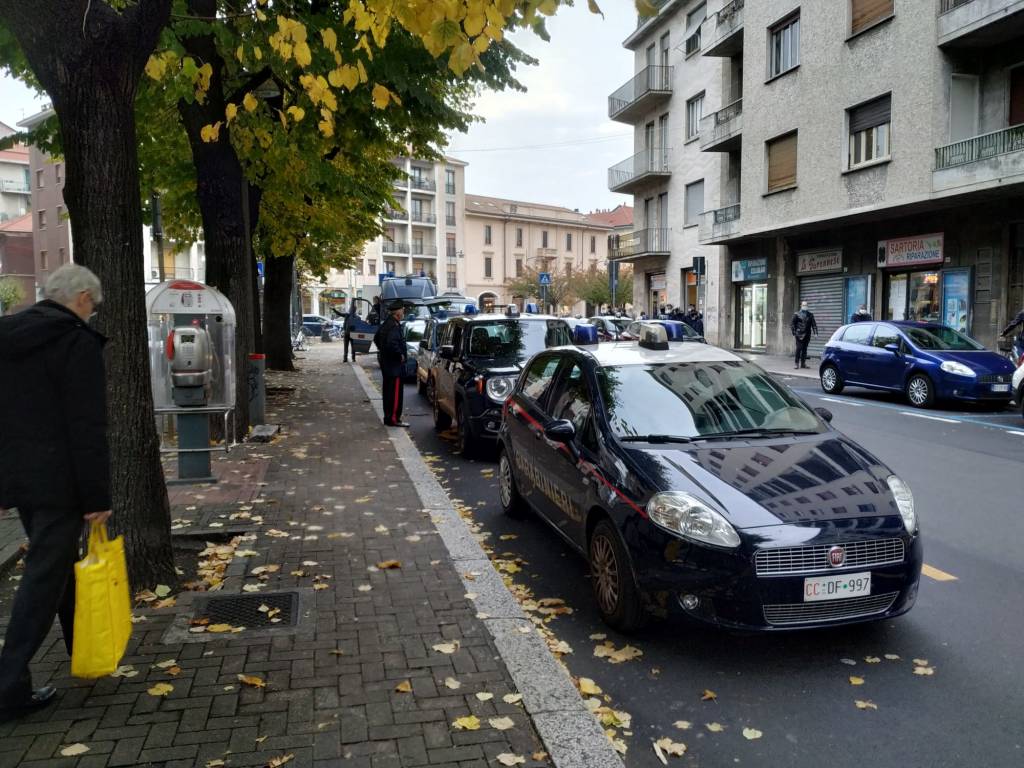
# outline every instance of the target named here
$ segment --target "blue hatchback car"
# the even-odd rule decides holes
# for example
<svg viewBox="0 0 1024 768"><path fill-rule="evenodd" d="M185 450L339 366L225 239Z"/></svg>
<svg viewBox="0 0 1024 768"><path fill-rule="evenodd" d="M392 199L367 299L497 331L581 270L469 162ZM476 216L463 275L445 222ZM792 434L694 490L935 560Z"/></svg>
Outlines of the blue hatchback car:
<svg viewBox="0 0 1024 768"><path fill-rule="evenodd" d="M819 370L821 387L827 394L839 394L846 385L903 392L914 407L929 408L937 398L1004 405L1011 401L1014 366L1007 358L988 350L975 340L949 327L939 324L908 321L860 322L840 327L825 346Z"/></svg>

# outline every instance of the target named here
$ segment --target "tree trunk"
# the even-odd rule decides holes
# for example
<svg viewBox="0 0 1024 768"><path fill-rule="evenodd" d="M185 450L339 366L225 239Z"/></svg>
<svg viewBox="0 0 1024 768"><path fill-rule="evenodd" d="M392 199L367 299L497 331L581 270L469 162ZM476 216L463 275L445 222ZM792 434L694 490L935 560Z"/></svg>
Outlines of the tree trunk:
<svg viewBox="0 0 1024 768"><path fill-rule="evenodd" d="M144 0L117 13L105 3L1 0L0 20L15 34L37 78L50 96L60 124L66 174L63 194L74 232L75 261L93 270L103 283L104 300L96 327L111 338L106 351L109 432L115 529L125 536L131 583L137 588L176 581L171 545L169 504L161 465L151 390L144 296L142 222L134 110L135 91L144 65L169 15L171 0Z"/></svg>
<svg viewBox="0 0 1024 768"><path fill-rule="evenodd" d="M261 188L250 184L248 193L249 207L248 227L249 235L249 245L253 285L252 292L254 312L254 351L258 353L264 353L263 324L263 311L261 299L260 281L258 271L256 254L253 245L259 219L259 210L262 193Z"/></svg>
<svg viewBox="0 0 1024 768"><path fill-rule="evenodd" d="M186 51L198 60L210 64L213 69L210 88L203 102L179 102L179 110L190 144L197 175L197 196L203 222L207 282L225 294L235 310L235 376L236 380L235 439L240 441L247 436L249 424L248 383L248 356L255 348L255 298L253 294L253 266L248 243L243 188L248 186L239 160L231 144L228 126L222 125L218 140L207 142L201 138L201 128L223 121L226 107L222 79L223 62L212 34L183 38ZM194 15L213 19L216 10L216 0L189 0L189 9Z"/></svg>
<svg viewBox="0 0 1024 768"><path fill-rule="evenodd" d="M265 264L264 309L264 341L267 358L267 368L275 370L294 371L292 357L290 320L294 257L267 257Z"/></svg>

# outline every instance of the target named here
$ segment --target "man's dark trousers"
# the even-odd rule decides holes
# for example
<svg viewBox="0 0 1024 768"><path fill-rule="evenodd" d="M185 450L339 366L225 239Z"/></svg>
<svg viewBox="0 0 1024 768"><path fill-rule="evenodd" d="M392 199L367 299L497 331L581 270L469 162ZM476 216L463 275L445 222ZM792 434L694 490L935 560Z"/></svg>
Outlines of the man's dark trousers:
<svg viewBox="0 0 1024 768"><path fill-rule="evenodd" d="M384 416L384 424L392 426L398 425L401 421L404 399L404 389L401 377L383 374L383 386L382 401Z"/></svg>
<svg viewBox="0 0 1024 768"><path fill-rule="evenodd" d="M810 339L810 335L805 338L795 337L796 344L795 363L796 366L806 366L807 354Z"/></svg>
<svg viewBox="0 0 1024 768"><path fill-rule="evenodd" d="M343 360L345 362L348 361L351 344L350 334L348 330L344 330L344 337ZM355 362L355 353L353 349L352 354L352 358Z"/></svg>
<svg viewBox="0 0 1024 768"><path fill-rule="evenodd" d="M4 645L0 654L0 707L17 707L32 695L32 687L29 663L44 641L56 616L60 618L65 644L70 655L72 647L75 599L74 568L83 527L83 519L80 513L65 509L19 509L19 515L29 540L24 570L12 607Z"/></svg>

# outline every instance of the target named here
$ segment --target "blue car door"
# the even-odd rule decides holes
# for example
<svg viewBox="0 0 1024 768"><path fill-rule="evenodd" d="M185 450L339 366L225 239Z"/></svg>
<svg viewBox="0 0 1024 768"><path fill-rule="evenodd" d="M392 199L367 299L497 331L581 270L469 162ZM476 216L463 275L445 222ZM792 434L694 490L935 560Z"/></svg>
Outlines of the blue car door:
<svg viewBox="0 0 1024 768"><path fill-rule="evenodd" d="M903 352L906 348L897 329L891 325L880 323L876 328L871 341L871 353L873 380L877 386L898 390L903 389L903 378L908 365L907 360ZM901 349L899 355L884 347L888 345L895 345Z"/></svg>
<svg viewBox="0 0 1024 768"><path fill-rule="evenodd" d="M845 331L839 347L837 356L840 364L841 373L847 383L857 383L870 384L870 360L867 353L874 324L863 322L849 325Z"/></svg>

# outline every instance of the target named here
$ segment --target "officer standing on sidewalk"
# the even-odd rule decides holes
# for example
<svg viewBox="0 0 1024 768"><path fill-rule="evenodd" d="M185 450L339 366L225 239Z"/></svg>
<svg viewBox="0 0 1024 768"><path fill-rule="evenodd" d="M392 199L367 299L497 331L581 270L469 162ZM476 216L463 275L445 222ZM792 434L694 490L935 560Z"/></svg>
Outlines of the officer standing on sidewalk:
<svg viewBox="0 0 1024 768"><path fill-rule="evenodd" d="M409 427L409 424L401 421L404 394L403 390L402 377L407 351L407 347L400 324L404 314L404 306L401 300L396 300L387 305L388 315L375 335L374 342L377 348L378 360L382 375L382 395L385 426Z"/></svg>

